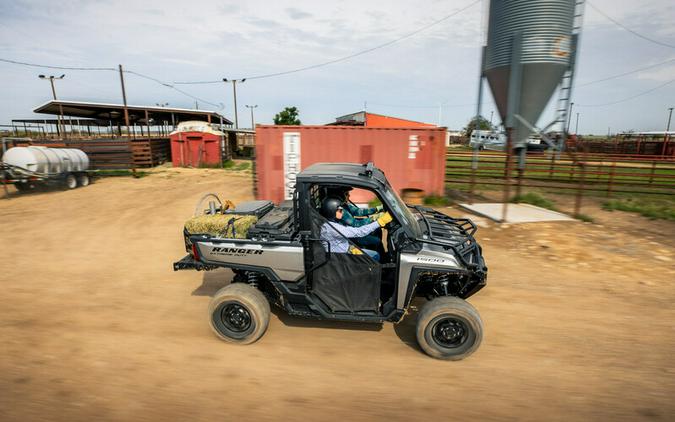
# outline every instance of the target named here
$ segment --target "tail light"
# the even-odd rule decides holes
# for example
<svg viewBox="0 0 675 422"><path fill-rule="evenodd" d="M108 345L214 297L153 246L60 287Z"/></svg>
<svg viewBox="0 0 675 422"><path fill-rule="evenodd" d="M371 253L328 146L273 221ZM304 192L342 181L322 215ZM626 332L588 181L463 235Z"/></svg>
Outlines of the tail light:
<svg viewBox="0 0 675 422"><path fill-rule="evenodd" d="M196 244L192 244L192 252L193 258L197 261L201 260L200 259L197 246Z"/></svg>

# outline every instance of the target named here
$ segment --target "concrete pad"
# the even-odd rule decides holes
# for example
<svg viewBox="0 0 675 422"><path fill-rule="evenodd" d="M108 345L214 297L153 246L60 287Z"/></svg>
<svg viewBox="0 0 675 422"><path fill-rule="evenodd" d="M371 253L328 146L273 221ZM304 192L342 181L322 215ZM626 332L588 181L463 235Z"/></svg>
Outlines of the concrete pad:
<svg viewBox="0 0 675 422"><path fill-rule="evenodd" d="M542 208L528 204L514 204L508 203L506 223L523 223L534 222L557 221L575 221L573 218L561 213ZM468 211L501 223L504 203L481 203L479 204L459 204L460 207Z"/></svg>

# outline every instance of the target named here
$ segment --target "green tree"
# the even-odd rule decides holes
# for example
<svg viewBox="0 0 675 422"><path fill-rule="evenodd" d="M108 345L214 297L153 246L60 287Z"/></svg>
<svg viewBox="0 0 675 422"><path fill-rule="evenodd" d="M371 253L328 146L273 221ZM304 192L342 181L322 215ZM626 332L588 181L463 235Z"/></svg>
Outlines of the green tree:
<svg viewBox="0 0 675 422"><path fill-rule="evenodd" d="M299 115L299 110L295 107L285 107L282 111L276 114L273 119L275 125L301 125L301 122L298 117Z"/></svg>
<svg viewBox="0 0 675 422"><path fill-rule="evenodd" d="M479 117L474 117L469 121L467 125L463 130L464 136L469 137L473 130L494 130L495 128L488 120L481 116L477 116Z"/></svg>

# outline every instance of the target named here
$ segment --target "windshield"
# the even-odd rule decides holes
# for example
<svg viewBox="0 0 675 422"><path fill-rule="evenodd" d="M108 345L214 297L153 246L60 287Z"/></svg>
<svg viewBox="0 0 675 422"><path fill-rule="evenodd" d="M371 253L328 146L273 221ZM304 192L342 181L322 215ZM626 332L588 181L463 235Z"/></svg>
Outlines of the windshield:
<svg viewBox="0 0 675 422"><path fill-rule="evenodd" d="M401 219L401 224L410 227L415 236L420 236L421 232L418 224L416 218L414 218L410 210L387 182L384 193L385 198L392 207L395 215Z"/></svg>

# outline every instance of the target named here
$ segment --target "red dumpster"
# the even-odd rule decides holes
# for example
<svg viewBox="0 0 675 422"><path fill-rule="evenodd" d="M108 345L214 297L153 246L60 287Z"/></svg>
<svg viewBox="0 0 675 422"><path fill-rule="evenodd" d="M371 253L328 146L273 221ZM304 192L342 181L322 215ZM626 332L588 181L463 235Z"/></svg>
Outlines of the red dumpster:
<svg viewBox="0 0 675 422"><path fill-rule="evenodd" d="M175 131L170 134L172 161L174 167L182 167L189 166L194 167L211 166L221 164L221 143L224 136L223 132L213 129L207 122L199 121L189 121L179 123Z"/></svg>
<svg viewBox="0 0 675 422"><path fill-rule="evenodd" d="M423 191L425 195L440 195L444 194L445 148L446 127L389 128L354 126L293 126L257 125L256 130L256 146L257 188L259 197L277 202L291 198L296 174L303 169L318 162L342 162L365 163L371 161L384 171L393 188L400 192L405 189L414 189ZM359 203L369 198L351 198Z"/></svg>

